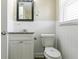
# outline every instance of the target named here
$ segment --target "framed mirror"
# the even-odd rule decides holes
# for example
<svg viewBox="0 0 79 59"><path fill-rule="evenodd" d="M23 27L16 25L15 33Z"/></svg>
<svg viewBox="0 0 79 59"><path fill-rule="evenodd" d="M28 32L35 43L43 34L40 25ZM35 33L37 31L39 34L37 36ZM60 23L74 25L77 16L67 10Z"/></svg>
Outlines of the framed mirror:
<svg viewBox="0 0 79 59"><path fill-rule="evenodd" d="M33 21L33 2L31 1L32 2L29 1L27 2L18 2L17 5L17 20L20 21Z"/></svg>

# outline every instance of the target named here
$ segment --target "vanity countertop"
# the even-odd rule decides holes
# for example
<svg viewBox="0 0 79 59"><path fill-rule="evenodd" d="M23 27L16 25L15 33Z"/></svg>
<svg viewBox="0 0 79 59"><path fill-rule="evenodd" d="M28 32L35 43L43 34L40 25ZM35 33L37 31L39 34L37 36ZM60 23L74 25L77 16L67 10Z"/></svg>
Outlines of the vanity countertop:
<svg viewBox="0 0 79 59"><path fill-rule="evenodd" d="M34 32L8 32L8 34L34 34Z"/></svg>

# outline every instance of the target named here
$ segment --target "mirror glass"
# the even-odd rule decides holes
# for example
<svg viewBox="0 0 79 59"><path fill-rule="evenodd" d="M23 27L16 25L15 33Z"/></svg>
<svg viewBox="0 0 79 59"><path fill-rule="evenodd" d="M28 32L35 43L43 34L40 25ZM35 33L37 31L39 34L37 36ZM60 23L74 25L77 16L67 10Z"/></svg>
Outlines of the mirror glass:
<svg viewBox="0 0 79 59"><path fill-rule="evenodd" d="M33 6L32 2L18 2L18 3L17 16L17 20L22 21L32 21L33 19L33 9L32 4Z"/></svg>

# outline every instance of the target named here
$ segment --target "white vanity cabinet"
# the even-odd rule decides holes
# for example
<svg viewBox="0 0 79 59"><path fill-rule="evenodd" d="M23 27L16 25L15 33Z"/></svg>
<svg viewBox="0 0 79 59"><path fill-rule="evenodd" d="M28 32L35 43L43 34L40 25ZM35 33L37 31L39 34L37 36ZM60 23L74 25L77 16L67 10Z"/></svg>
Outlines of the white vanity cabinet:
<svg viewBox="0 0 79 59"><path fill-rule="evenodd" d="M34 53L34 43L33 34L21 34L23 33L19 34L11 34L11 32L8 36L8 59L34 59L34 55L33 57Z"/></svg>

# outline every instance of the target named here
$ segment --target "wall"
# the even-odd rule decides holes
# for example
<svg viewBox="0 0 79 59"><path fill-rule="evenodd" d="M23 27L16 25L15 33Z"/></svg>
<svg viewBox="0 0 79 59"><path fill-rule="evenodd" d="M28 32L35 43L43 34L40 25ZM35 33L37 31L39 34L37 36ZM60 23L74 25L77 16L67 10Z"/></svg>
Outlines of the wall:
<svg viewBox="0 0 79 59"><path fill-rule="evenodd" d="M56 20L56 1L54 0L35 0L34 3L34 20L37 21L41 21L52 20L52 21ZM12 19L7 21L11 21L14 22L15 21L16 23L16 16L17 10L16 12L17 8L16 10L17 7L16 2L17 4L17 0L8 0L8 5L7 10L8 8L8 12L7 16L8 14L8 19Z"/></svg>
<svg viewBox="0 0 79 59"><path fill-rule="evenodd" d="M37 19L42 20L55 20L56 18L56 0L35 0L35 14L38 14L39 16L40 17L36 16L35 19L36 17L36 21Z"/></svg>
<svg viewBox="0 0 79 59"><path fill-rule="evenodd" d="M58 41L57 41L57 47L58 49L61 53L62 54L62 59L78 59L78 24L77 23L78 21L76 18L75 20L72 20L72 18L70 18L71 21L68 21L68 19L66 18L67 21L66 22L63 22L64 21L64 17L68 17L68 16L63 15L63 7L62 6L64 5L60 3L61 1L63 1L63 0L60 0L60 2L56 2L60 4L57 7L59 6L59 12L57 14L58 14L58 18L57 19L59 20L56 22L56 37ZM67 2L71 1L71 0L67 0ZM70 11L70 10L67 10L67 11ZM71 10L71 12L74 10ZM64 12L66 12L65 10ZM75 14L73 16L75 16ZM67 3L66 3L67 4ZM61 22L62 21L62 22Z"/></svg>
<svg viewBox="0 0 79 59"><path fill-rule="evenodd" d="M58 44L58 48L61 52L63 57L63 59L78 59L78 29L77 25L63 25L61 26L58 22L56 26L57 26L56 29L56 33L58 42L57 46Z"/></svg>
<svg viewBox="0 0 79 59"><path fill-rule="evenodd" d="M63 16L64 15L63 17L64 21L72 20L73 19L77 19L78 17L77 11L79 10L77 8L78 4L78 0L65 0L63 5L65 6L63 7L64 9L63 13L64 12Z"/></svg>
<svg viewBox="0 0 79 59"><path fill-rule="evenodd" d="M43 33L55 33L55 29L56 31L55 26L55 17L56 19L55 10L55 0L36 0L34 3L34 21L32 22L23 22L19 21L21 22L16 21L16 1L18 0L8 0L8 9L7 7L8 11L8 15L7 13L8 17L8 32L14 32L19 31L23 31L23 29L25 29L30 32L35 32L34 36L35 34L35 38L36 37L39 39L35 40L35 50L34 48L35 52L36 57L37 56L41 56L43 54L43 50L42 45L41 43L40 45L41 41L39 37L40 34Z"/></svg>

